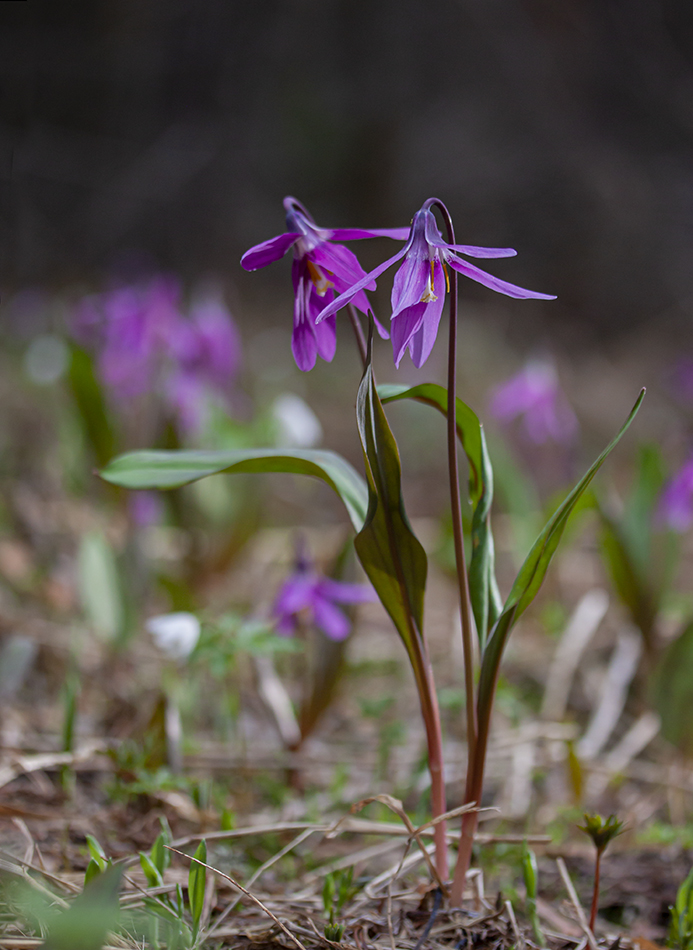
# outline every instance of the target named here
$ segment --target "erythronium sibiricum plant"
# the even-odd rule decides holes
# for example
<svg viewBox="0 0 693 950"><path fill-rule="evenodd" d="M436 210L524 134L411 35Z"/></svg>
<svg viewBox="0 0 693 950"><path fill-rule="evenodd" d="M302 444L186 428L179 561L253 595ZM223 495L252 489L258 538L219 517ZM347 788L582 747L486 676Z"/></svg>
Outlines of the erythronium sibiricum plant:
<svg viewBox="0 0 693 950"><path fill-rule="evenodd" d="M293 246L295 298L293 351L300 369L311 368L318 353L330 359L334 350L334 319L337 312L347 306L364 368L357 396L357 425L364 455L365 481L341 456L326 450L249 449L209 452L136 452L114 459L101 474L107 481L129 488L174 488L215 473L279 471L308 474L320 478L341 496L356 533L354 547L368 578L401 637L411 663L419 695L427 740L433 816L438 817L446 813L440 717L424 628L423 603L428 559L409 523L402 498L399 453L382 404L398 399L416 399L447 417L447 454L464 654L468 761L464 804L480 803L493 703L502 655L512 628L537 593L573 508L633 419L643 397L642 392L623 427L556 510L528 554L504 604L495 581L493 537L489 523L494 481L482 427L476 414L456 396L457 276L458 272L498 292L517 298L551 298L500 280L464 260L463 256L494 258L513 256L513 250L457 245L449 211L439 199L430 198L415 215L410 228L379 231L320 229L296 199L285 199L289 231L244 254L243 265L252 270L280 258ZM450 298L448 387L436 384L376 386L373 371L373 318L370 322L367 347L355 307L364 312L369 308L364 293L385 270L402 259L392 290L391 330L396 364L407 350L418 367L424 363L435 341L446 294ZM366 275L351 253L330 241L383 236L406 241L402 250ZM477 810L464 813L456 868L449 895L454 906L461 904L477 821ZM458 441L469 463L469 496L472 507L471 561L465 561L458 465ZM435 824L436 872L443 883L448 879L447 842L443 820ZM447 235L443 239L434 212L439 212Z"/></svg>

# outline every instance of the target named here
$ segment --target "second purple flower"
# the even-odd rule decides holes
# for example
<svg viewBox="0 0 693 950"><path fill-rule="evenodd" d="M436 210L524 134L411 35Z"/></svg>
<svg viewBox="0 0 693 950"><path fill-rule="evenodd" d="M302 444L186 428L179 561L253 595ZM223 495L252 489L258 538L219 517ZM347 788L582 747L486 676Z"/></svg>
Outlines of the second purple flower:
<svg viewBox="0 0 693 950"><path fill-rule="evenodd" d="M495 291L517 298L555 299L554 296L528 290L494 277L464 259L460 255L482 258L499 258L515 256L516 250L509 248L493 248L449 244L443 239L431 208L437 199L428 199L414 217L407 242L403 249L363 277L323 309L316 321L318 326L330 318L372 284L384 271L403 258L403 263L396 273L391 298L392 309L391 332L395 363L397 367L407 349L415 365L421 367L430 354L435 341L442 313L446 289L450 289L447 266Z"/></svg>

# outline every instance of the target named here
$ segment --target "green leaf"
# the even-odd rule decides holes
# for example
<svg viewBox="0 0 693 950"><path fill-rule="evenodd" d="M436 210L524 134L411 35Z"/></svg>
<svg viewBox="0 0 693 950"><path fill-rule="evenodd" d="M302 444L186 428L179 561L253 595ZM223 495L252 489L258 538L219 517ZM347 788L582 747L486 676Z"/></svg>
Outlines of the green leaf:
<svg viewBox="0 0 693 950"><path fill-rule="evenodd" d="M478 703L479 722L489 721L497 677L503 652L513 625L535 597L542 583L549 565L559 543L568 518L606 459L628 429L641 405L645 393L643 389L626 421L616 436L599 456L553 514L535 542L519 572L483 654L479 684Z"/></svg>
<svg viewBox="0 0 693 950"><path fill-rule="evenodd" d="M53 920L49 927L48 937L42 947L46 950L100 950L106 941L107 935L116 925L119 911L118 894L123 868L117 865L113 865L91 880L82 893L74 901L70 908Z"/></svg>
<svg viewBox="0 0 693 950"><path fill-rule="evenodd" d="M149 856L144 852L139 852L140 862L143 871L147 880L149 887L158 887L163 885L163 879L162 874Z"/></svg>
<svg viewBox="0 0 693 950"><path fill-rule="evenodd" d="M68 376L68 381L84 434L92 449L99 465L105 464L112 456L117 447L111 419L101 388L94 371L93 361L90 354L74 345L71 349L71 359Z"/></svg>
<svg viewBox="0 0 693 950"><path fill-rule="evenodd" d="M165 846L171 842L170 836L166 831L162 831L156 839L151 849L150 856L152 863L162 877L169 863L169 852Z"/></svg>
<svg viewBox="0 0 693 950"><path fill-rule="evenodd" d="M92 859L95 860L102 870L106 867L108 860L104 851L98 840L88 833L86 836L87 845Z"/></svg>
<svg viewBox="0 0 693 950"><path fill-rule="evenodd" d="M363 451L368 485L369 501L365 523L354 543L359 560L403 641L418 680L421 672L421 641L423 626L423 601L427 571L427 559L423 548L411 529L405 510L401 490L401 472L398 448L389 426L374 384L370 359L371 343L369 339L369 357L357 395L357 423Z"/></svg>
<svg viewBox="0 0 693 950"><path fill-rule="evenodd" d="M207 855L206 842L202 840L195 851L194 858L190 868L188 882L188 900L193 921L193 930L196 935L199 925L204 903L207 869L196 861L207 862Z"/></svg>
<svg viewBox="0 0 693 950"><path fill-rule="evenodd" d="M665 480L660 450L657 446L647 445L640 448L636 477L622 512L614 513L608 503L597 503L602 527L601 541L604 557L618 595L630 612L633 622L641 629L647 650L651 653L657 648L653 642L655 621L666 589L671 585L677 560L677 539L672 532L653 532L653 513Z"/></svg>
<svg viewBox="0 0 693 950"><path fill-rule="evenodd" d="M116 560L112 547L101 531L88 531L82 538L78 553L78 584L82 605L89 622L96 632L106 639L112 642L117 640L123 631L125 614Z"/></svg>
<svg viewBox="0 0 693 950"><path fill-rule="evenodd" d="M111 461L100 473L104 481L130 489L170 489L189 484L207 476L223 473L246 473L279 472L310 475L321 479L338 494L344 503L355 529L360 530L365 519L368 503L368 492L362 478L348 462L336 453L325 450L313 450L257 448L213 451L141 451L124 454Z"/></svg>
<svg viewBox="0 0 693 950"><path fill-rule="evenodd" d="M469 496L473 511L471 539L472 545L472 555L468 570L470 593L477 630L483 648L488 630L495 622L500 612L501 602L495 577L495 558L493 537L490 525L490 514L493 497L493 472L487 448L483 427L473 410L457 397L455 407L457 434L469 464ZM427 383L411 387L393 384L378 385L378 393L383 403L404 399L412 399L431 406L439 411L443 416L447 417L448 397L447 390L440 385Z"/></svg>
<svg viewBox="0 0 693 950"><path fill-rule="evenodd" d="M92 880L100 875L104 868L92 857L85 872L84 884L85 888Z"/></svg>

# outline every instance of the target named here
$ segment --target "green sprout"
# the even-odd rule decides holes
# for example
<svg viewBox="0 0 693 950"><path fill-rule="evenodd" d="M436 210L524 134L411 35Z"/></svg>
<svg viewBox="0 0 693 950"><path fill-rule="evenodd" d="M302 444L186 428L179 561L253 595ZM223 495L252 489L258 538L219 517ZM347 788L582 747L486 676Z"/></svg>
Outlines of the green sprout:
<svg viewBox="0 0 693 950"><path fill-rule="evenodd" d="M599 895L601 857L612 839L624 832L624 824L613 814L604 819L598 814L584 814L585 824L577 827L591 838L596 850L595 868L593 894L589 925L590 929L593 930L596 918Z"/></svg>
<svg viewBox="0 0 693 950"><path fill-rule="evenodd" d="M682 883L678 890L674 906L670 907L671 919L667 941L667 945L675 950L689 950L693 945L693 869Z"/></svg>

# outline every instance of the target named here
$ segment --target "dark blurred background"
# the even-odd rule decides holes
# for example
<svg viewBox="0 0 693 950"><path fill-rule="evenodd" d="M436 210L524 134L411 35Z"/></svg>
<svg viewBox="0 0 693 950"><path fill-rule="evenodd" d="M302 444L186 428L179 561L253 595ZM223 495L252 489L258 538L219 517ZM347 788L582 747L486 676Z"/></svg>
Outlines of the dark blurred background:
<svg viewBox="0 0 693 950"><path fill-rule="evenodd" d="M132 251L192 281L212 271L253 297L258 275L243 275L237 263L244 248L283 230L282 195L296 193L324 226L402 226L428 195L437 194L451 206L461 242L517 246L520 256L495 270L502 277L559 295L550 320L600 340L648 323L684 333L693 308L693 8L690 0L266 0L261 4L222 0L14 0L0 4L0 232L1 288L6 296L27 285L63 286L96 280ZM266 277L285 286L286 272L270 267Z"/></svg>

